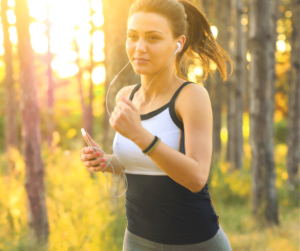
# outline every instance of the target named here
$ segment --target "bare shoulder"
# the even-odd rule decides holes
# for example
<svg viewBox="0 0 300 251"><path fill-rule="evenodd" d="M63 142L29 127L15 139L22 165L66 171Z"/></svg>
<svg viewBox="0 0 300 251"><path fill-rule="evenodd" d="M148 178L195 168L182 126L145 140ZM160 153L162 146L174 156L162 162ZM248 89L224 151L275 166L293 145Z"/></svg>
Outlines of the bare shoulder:
<svg viewBox="0 0 300 251"><path fill-rule="evenodd" d="M127 97L125 98L129 99L129 96L132 91L137 84L133 84L135 85L130 85L122 87L119 91L116 96L116 104L121 100L122 96Z"/></svg>
<svg viewBox="0 0 300 251"><path fill-rule="evenodd" d="M201 86L197 84L188 84L181 90L177 98L177 100L175 104L175 109L176 113L181 121L183 122L182 118L183 113L186 112L186 109L193 107L193 106L203 110L203 109L208 110L206 109L211 110L211 104L209 94L205 87Z"/></svg>

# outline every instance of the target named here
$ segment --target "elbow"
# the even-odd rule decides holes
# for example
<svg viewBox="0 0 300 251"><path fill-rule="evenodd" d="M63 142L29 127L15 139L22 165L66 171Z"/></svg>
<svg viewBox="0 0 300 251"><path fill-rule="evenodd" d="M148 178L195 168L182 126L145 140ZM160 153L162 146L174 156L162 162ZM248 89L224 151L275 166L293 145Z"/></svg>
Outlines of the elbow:
<svg viewBox="0 0 300 251"><path fill-rule="evenodd" d="M207 178L203 177L196 179L193 183L193 187L192 185L190 191L193 193L199 193L204 187L207 181Z"/></svg>
<svg viewBox="0 0 300 251"><path fill-rule="evenodd" d="M198 193L203 189L204 185L197 184L199 185L197 186L196 186L192 189L189 190L193 193Z"/></svg>

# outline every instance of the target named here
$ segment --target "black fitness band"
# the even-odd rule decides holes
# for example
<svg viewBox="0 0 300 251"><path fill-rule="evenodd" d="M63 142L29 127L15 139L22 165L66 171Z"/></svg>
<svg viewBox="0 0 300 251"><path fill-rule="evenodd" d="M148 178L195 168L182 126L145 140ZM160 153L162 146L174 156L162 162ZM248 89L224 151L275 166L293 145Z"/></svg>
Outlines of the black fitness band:
<svg viewBox="0 0 300 251"><path fill-rule="evenodd" d="M160 140L156 135L154 139L152 142L143 152L145 155L148 153L157 142L159 140Z"/></svg>

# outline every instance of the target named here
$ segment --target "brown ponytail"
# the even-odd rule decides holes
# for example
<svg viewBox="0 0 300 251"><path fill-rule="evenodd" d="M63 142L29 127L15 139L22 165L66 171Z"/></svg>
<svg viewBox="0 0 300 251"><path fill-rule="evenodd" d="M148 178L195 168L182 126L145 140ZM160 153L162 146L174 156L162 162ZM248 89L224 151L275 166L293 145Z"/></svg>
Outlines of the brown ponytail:
<svg viewBox="0 0 300 251"><path fill-rule="evenodd" d="M188 80L182 73L180 67L183 56L185 56L185 70L187 70L188 64L190 59L200 59L202 65L205 72L205 80L210 73L209 60L212 60L216 65L224 81L227 79L227 70L226 59L230 64L232 74L232 62L229 53L224 50L215 40L211 31L209 22L200 10L190 2L186 0L136 0L132 5L129 14L128 20L133 13L140 12L147 12L161 14L169 20L174 39L182 35L186 35L186 41L182 50L176 56L175 67L175 71L178 76L186 80Z"/></svg>

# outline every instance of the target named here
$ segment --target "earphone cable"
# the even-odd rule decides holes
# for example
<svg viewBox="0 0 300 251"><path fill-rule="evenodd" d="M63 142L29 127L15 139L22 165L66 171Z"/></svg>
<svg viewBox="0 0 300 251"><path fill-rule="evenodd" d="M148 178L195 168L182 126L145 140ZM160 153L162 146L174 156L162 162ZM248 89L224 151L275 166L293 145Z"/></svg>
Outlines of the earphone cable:
<svg viewBox="0 0 300 251"><path fill-rule="evenodd" d="M124 192L121 195L115 196L110 193L108 187L108 179L104 170L110 165L111 165L113 172L113 178L115 174L115 172L113 166L111 162L114 154L113 150L110 158L104 169L102 169L102 171L106 178L107 184L107 190L109 194L113 197L119 197L123 195L127 190L128 186L128 181L124 171L122 170L120 173L118 178L115 182L117 183L119 179L121 174L123 173L124 176L126 181L125 184L126 188ZM159 73L167 67L167 66L171 61L174 56L180 48L180 43L177 43L178 47L168 62L155 76L151 81L144 92L141 96L138 105L139 105L143 96L153 81ZM111 113L110 115L108 108L108 104L107 102L108 100L108 96L109 90L111 86L116 80L119 75L127 66L130 62L130 59L128 62L121 70L113 79L110 84L106 95L106 109L110 117L111 117ZM107 154L101 149L96 147L92 147L92 148L97 149L104 153L107 157ZM80 152L80 156L81 158L82 151ZM86 168L88 171L93 172L95 171L91 171Z"/></svg>

